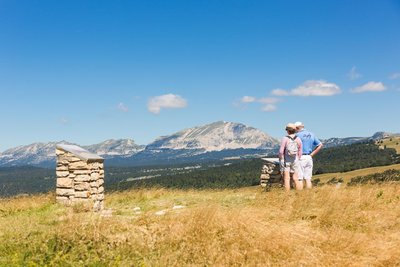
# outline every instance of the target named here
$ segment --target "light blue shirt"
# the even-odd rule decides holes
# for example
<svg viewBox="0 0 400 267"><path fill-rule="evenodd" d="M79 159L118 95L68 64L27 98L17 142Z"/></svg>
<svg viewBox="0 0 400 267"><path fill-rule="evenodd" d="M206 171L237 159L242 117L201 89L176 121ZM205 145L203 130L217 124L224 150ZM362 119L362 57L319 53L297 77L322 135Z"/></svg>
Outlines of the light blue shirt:
<svg viewBox="0 0 400 267"><path fill-rule="evenodd" d="M295 134L301 139L303 145L302 148L303 155L307 155L311 154L314 149L321 144L320 140L317 138L316 138L314 134L304 129L299 132Z"/></svg>

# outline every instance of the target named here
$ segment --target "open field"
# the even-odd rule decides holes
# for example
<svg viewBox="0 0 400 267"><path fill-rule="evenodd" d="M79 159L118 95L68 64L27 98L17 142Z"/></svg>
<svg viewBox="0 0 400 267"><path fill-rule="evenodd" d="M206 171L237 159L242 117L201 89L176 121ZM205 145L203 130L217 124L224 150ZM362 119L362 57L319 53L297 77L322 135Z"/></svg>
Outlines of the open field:
<svg viewBox="0 0 400 267"><path fill-rule="evenodd" d="M391 137L385 138L381 140L381 143L379 143L381 149L382 148L385 146L388 148L394 148L397 152L397 154L400 154L400 136L395 136Z"/></svg>
<svg viewBox="0 0 400 267"><path fill-rule="evenodd" d="M383 184L348 187L324 186L307 191L285 193L277 188L269 192L262 191L260 187L224 190L192 190L138 189L106 195L106 207L113 216L103 216L85 211L83 207L77 206L67 208L54 203L54 195L50 194L0 200L0 266L234 266L399 266L400 262L400 183Z"/></svg>
<svg viewBox="0 0 400 267"><path fill-rule="evenodd" d="M399 170L400 170L400 164L392 164L394 165L382 166L374 167L361 169L347 172L333 173L329 173L317 175L313 176L313 180L318 178L322 181L320 182L326 182L331 179L336 177L337 179L342 178L345 183L349 182L352 178L359 176L363 176L376 173L380 173L390 169Z"/></svg>

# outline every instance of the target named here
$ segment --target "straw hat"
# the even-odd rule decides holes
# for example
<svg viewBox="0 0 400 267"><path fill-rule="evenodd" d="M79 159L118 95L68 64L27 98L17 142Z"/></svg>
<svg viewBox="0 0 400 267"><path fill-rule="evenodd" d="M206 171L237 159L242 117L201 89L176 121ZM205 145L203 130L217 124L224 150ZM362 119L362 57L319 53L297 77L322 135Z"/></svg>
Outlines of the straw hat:
<svg viewBox="0 0 400 267"><path fill-rule="evenodd" d="M285 129L288 130L295 130L296 129L296 125L292 123L289 123L287 124Z"/></svg>

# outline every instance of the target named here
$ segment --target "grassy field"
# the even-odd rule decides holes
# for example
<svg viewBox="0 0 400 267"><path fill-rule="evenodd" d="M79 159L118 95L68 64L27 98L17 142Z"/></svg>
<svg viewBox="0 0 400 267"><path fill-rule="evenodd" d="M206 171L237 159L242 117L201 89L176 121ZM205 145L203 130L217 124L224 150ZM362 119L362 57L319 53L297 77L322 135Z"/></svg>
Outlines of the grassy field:
<svg viewBox="0 0 400 267"><path fill-rule="evenodd" d="M395 164L393 165L383 166L367 168L346 172L336 173L329 173L317 175L313 176L314 179L320 178L321 182L326 182L331 179L334 178L338 178L336 179L342 178L345 183L349 182L352 178L359 176L365 176L370 174L379 173L383 172L390 169L400 170L400 164Z"/></svg>
<svg viewBox="0 0 400 267"><path fill-rule="evenodd" d="M386 145L387 148L392 148L396 149L398 155L399 153L400 155L400 136L393 136L395 137L390 137L382 139L381 142L380 144L379 142L380 147L382 148Z"/></svg>
<svg viewBox="0 0 400 267"><path fill-rule="evenodd" d="M400 183L347 187L325 186L303 191L286 193L278 188L266 193L259 187L251 187L233 190L193 190L139 189L106 195L106 212L99 214L88 212L79 206L64 207L54 202L54 195L50 194L0 200L0 266L400 266Z"/></svg>

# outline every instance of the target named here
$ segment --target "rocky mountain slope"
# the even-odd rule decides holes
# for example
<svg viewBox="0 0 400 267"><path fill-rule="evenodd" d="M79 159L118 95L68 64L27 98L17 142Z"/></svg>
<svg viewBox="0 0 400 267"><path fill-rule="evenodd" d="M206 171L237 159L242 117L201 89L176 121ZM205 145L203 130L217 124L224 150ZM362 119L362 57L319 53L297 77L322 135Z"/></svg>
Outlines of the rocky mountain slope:
<svg viewBox="0 0 400 267"><path fill-rule="evenodd" d="M61 142L37 143L32 144L9 149L0 154L0 166L20 166L27 165L47 167L54 165L55 161L55 149L57 144L74 144L67 141L59 141ZM105 158L120 156L118 157L130 156L144 149L144 146L137 145L132 139L121 139L117 140L108 140L101 143L82 147Z"/></svg>
<svg viewBox="0 0 400 267"><path fill-rule="evenodd" d="M138 145L131 139L119 139L117 140L111 139L105 141L98 144L86 146L84 148L91 152L92 152L105 158L109 158L115 156L130 156L139 152L143 150L146 147L143 145Z"/></svg>
<svg viewBox="0 0 400 267"><path fill-rule="evenodd" d="M275 155L279 145L279 141L260 130L240 123L220 121L183 130L167 136L163 136L146 146L138 145L131 139L107 140L97 144L82 147L107 159L108 165L121 165L125 166L159 164L166 164L184 162L209 161L231 158L238 158L271 155ZM0 154L0 167L21 166L27 165L45 167L55 167L55 146L60 143L73 144L66 141L59 142L36 143L9 149ZM326 147L341 146L371 140L378 140L395 134L379 132L370 137L330 138L322 141Z"/></svg>
<svg viewBox="0 0 400 267"><path fill-rule="evenodd" d="M219 121L206 125L183 130L168 136L161 137L146 147L147 150L151 150L172 149L176 150L187 149L191 149L200 150L205 152L218 151L230 149L271 149L276 147L280 142L258 129L238 123Z"/></svg>
<svg viewBox="0 0 400 267"><path fill-rule="evenodd" d="M375 141L391 136L395 136L396 134L385 132L376 132L375 134L370 137L356 137L336 138L331 138L320 141L324 144L324 147L334 147L338 146L349 145L354 143L365 142L371 140Z"/></svg>

